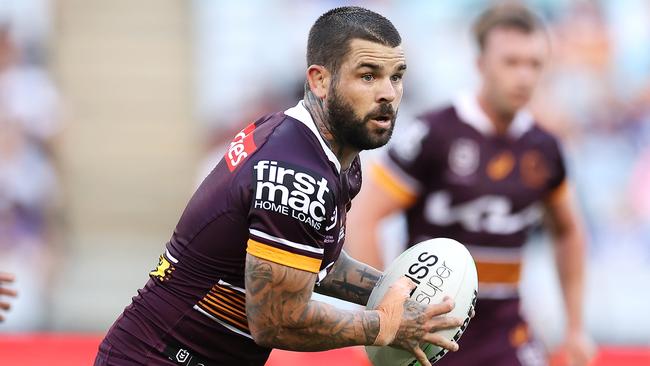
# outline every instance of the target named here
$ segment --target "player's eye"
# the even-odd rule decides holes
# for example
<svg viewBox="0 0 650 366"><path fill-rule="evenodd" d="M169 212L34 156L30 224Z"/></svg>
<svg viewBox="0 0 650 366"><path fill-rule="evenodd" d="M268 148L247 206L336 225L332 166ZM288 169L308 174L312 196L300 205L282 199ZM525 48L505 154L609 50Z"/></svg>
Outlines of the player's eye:
<svg viewBox="0 0 650 366"><path fill-rule="evenodd" d="M402 80L403 76L404 75L398 74L396 74L391 76L391 81L394 82L398 82Z"/></svg>
<svg viewBox="0 0 650 366"><path fill-rule="evenodd" d="M541 69L542 65L542 62L538 60L534 60L531 62L531 66L536 70Z"/></svg>
<svg viewBox="0 0 650 366"><path fill-rule="evenodd" d="M518 65L519 64L519 60L513 57L509 57L505 59L505 64L510 67L514 67Z"/></svg>
<svg viewBox="0 0 650 366"><path fill-rule="evenodd" d="M369 82L374 80L374 76L371 74L365 74L361 76L362 80Z"/></svg>

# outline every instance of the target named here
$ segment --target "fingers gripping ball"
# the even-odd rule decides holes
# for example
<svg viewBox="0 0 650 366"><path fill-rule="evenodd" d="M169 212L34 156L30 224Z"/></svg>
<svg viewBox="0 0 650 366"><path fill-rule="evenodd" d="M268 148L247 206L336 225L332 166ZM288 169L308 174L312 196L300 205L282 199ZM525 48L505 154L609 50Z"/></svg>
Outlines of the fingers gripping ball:
<svg viewBox="0 0 650 366"><path fill-rule="evenodd" d="M457 327L436 332L439 335L449 340L458 341L469 323L476 300L478 283L475 263L468 250L461 244L454 240L446 238L436 238L419 243L408 249L390 264L373 290L367 305L367 309L376 309L382 302L383 297L392 285L406 286L403 282L405 276L415 283L415 288L409 287L411 299L423 305L432 305L441 303L445 297L450 297L454 300L456 305L452 311L445 315L464 319L463 324ZM416 366L420 365L413 355L407 351L387 346L380 347L374 346L367 346L366 351L374 366ZM446 354L447 350L432 344L426 344L421 347L426 356L432 364L440 359Z"/></svg>
<svg viewBox="0 0 650 366"><path fill-rule="evenodd" d="M390 293L386 296L384 296L381 302L375 308L380 313L380 330L374 345L383 346L390 344L393 341L398 330L403 313L405 299L409 297L412 290L415 288L414 283L405 277L402 277L390 286L400 291Z"/></svg>

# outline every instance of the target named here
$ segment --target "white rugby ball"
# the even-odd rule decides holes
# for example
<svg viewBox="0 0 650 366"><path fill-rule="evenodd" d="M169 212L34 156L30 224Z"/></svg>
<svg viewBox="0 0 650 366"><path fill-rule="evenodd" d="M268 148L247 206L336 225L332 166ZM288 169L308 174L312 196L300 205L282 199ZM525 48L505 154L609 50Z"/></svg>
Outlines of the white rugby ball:
<svg viewBox="0 0 650 366"><path fill-rule="evenodd" d="M448 315L464 319L463 325L457 328L438 332L448 339L458 341L470 321L470 315L476 301L478 284L476 267L473 258L464 245L452 239L444 238L435 238L416 244L404 252L390 264L370 295L367 308L374 309L378 304L393 283L403 276L409 277L417 286L411 294L411 299L425 305L441 303L445 296L449 296L455 300L455 307ZM366 352L374 366L419 366L420 364L411 353L400 349L389 347L366 346ZM431 344L421 347L432 364L440 359L446 354L447 350Z"/></svg>

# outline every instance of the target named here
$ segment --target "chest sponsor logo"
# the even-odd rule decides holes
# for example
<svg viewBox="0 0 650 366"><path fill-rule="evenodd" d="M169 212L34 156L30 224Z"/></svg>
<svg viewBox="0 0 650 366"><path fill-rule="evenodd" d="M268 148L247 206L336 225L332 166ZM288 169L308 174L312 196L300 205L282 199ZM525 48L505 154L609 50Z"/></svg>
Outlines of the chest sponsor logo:
<svg viewBox="0 0 650 366"><path fill-rule="evenodd" d="M233 172L242 161L243 161L256 150L253 133L255 129L255 124L250 124L236 135L233 140L232 140L224 158L230 171Z"/></svg>
<svg viewBox="0 0 650 366"><path fill-rule="evenodd" d="M462 177L470 175L476 172L480 161L479 146L475 141L465 138L460 138L453 142L450 148L448 158L449 169L455 174Z"/></svg>
<svg viewBox="0 0 650 366"><path fill-rule="evenodd" d="M318 230L326 224L326 198L330 190L326 179L311 174L277 161L261 160L254 165L255 184L255 192L253 208L276 212L280 214L292 217Z"/></svg>
<svg viewBox="0 0 650 366"><path fill-rule="evenodd" d="M447 226L458 224L465 230L471 232L480 232L503 235L512 234L539 223L542 218L542 210L539 203L534 203L517 212L513 212L511 200L507 197L495 195L485 195L469 201L452 205L452 195L446 191L437 191L428 196L425 208L425 217L432 225Z"/></svg>

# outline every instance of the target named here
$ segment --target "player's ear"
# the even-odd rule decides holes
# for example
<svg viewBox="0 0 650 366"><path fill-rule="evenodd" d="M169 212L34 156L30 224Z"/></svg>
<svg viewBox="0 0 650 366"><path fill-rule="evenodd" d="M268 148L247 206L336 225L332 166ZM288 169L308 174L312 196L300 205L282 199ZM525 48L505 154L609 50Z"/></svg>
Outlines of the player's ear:
<svg viewBox="0 0 650 366"><path fill-rule="evenodd" d="M327 94L331 80L331 74L324 66L318 65L310 65L307 70L307 79L310 88L313 94L317 97L323 99L327 98Z"/></svg>

